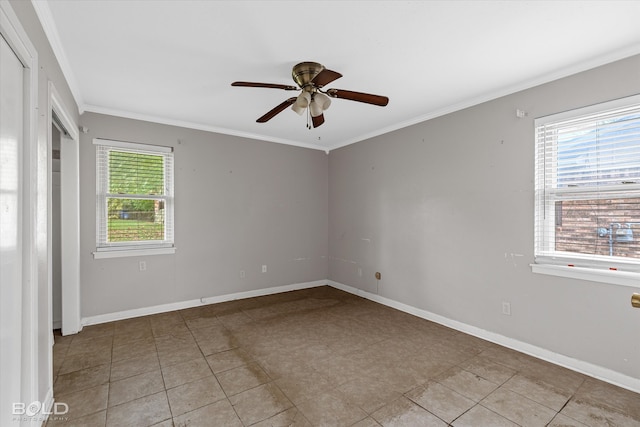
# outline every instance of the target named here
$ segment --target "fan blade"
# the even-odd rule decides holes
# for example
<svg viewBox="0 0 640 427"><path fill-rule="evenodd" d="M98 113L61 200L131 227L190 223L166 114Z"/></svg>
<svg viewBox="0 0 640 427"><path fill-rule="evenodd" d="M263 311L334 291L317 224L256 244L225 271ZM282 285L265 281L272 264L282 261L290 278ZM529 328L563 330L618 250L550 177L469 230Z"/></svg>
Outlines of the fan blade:
<svg viewBox="0 0 640 427"><path fill-rule="evenodd" d="M318 115L320 116L313 117L312 115L312 123L314 128L316 128L323 124L324 122L324 118L323 114Z"/></svg>
<svg viewBox="0 0 640 427"><path fill-rule="evenodd" d="M297 98L296 97L292 97L283 102L256 120L259 123L265 123L284 110L295 102Z"/></svg>
<svg viewBox="0 0 640 427"><path fill-rule="evenodd" d="M338 98L356 101L380 106L386 106L389 101L388 97L370 94L351 91L338 89L330 89L326 91L326 94L334 98Z"/></svg>
<svg viewBox="0 0 640 427"><path fill-rule="evenodd" d="M322 87L343 76L339 73L325 68L310 81L314 86L318 87Z"/></svg>
<svg viewBox="0 0 640 427"><path fill-rule="evenodd" d="M231 86L244 87L270 88L289 90L300 90L296 86L277 84L252 82L238 81L232 83Z"/></svg>

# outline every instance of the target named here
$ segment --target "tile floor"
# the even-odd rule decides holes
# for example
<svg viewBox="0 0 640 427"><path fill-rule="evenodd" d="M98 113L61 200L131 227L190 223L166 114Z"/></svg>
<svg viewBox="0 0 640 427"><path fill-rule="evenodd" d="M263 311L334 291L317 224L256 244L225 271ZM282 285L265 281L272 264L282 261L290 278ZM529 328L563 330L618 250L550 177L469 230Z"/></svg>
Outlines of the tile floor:
<svg viewBox="0 0 640 427"><path fill-rule="evenodd" d="M86 327L77 336L57 337L54 348L55 400L69 404L70 411L61 420L50 419L47 426L286 426L528 426L640 426L640 395L639 395L326 286L299 291L218 304Z"/></svg>

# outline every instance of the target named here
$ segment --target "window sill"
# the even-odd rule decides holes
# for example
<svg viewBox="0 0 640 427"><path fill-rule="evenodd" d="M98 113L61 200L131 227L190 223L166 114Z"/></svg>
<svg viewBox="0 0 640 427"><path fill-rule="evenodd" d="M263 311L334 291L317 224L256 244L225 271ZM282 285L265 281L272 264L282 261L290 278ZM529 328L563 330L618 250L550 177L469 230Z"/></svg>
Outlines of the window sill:
<svg viewBox="0 0 640 427"><path fill-rule="evenodd" d="M538 264L531 264L532 272L536 273L576 279L592 281L636 288L640 288L640 273L624 271L609 270L580 267L573 267L560 265Z"/></svg>
<svg viewBox="0 0 640 427"><path fill-rule="evenodd" d="M148 248L120 250L109 250L97 251L93 252L94 259L118 258L123 257L146 256L158 255L173 254L175 253L176 249L175 247L168 247L166 248Z"/></svg>

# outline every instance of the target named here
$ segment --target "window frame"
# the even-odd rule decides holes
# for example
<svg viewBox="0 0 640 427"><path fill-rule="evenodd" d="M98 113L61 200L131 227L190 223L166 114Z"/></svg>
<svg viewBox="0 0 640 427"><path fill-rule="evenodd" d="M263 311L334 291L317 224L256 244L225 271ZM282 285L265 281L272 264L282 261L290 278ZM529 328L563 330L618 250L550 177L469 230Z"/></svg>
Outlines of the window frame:
<svg viewBox="0 0 640 427"><path fill-rule="evenodd" d="M175 222L174 213L174 151L172 147L129 142L98 138L94 138L93 143L96 147L96 250L93 254L95 259L166 254L175 254L174 227ZM164 240L160 241L148 240L113 242L107 242L108 220L109 179L108 175L109 165L109 154L110 150L163 156L164 160L163 176L164 180L164 195L118 195L128 198L139 199L160 200L164 201Z"/></svg>
<svg viewBox="0 0 640 427"><path fill-rule="evenodd" d="M607 185L599 187L568 187L558 188L552 184L544 184L547 177L545 161L541 161L539 157L545 155L544 149L545 141L539 137L539 127L549 124L561 122L576 118L619 110L632 106L640 106L640 95L631 96L567 111L534 119L535 176L534 181L534 192L535 196L534 209L534 262L531 266L533 272L571 278L636 287L640 286L640 259L614 256L593 255L555 251L556 201L632 198L640 198L640 183L630 184ZM555 165L555 151L551 156L551 163ZM552 170L551 175L553 183L556 172Z"/></svg>

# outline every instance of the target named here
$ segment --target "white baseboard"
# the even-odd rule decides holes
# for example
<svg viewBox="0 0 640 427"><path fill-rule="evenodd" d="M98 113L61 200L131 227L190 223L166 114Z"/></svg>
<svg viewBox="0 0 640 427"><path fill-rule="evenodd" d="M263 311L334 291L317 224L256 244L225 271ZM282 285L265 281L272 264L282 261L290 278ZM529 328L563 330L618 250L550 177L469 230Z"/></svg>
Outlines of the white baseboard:
<svg viewBox="0 0 640 427"><path fill-rule="evenodd" d="M198 299L165 304L116 312L81 318L81 326L87 326L155 314L184 309L205 305L230 301L285 292L310 288L327 285L326 279L317 281L286 285L223 295L219 296L205 297Z"/></svg>
<svg viewBox="0 0 640 427"><path fill-rule="evenodd" d="M529 355L563 367L638 393L640 393L640 379L628 376L612 370L580 360L576 359L539 347L473 326L444 317L428 311L424 310L350 286L328 280L327 284L333 287L387 306L477 337L494 343Z"/></svg>

